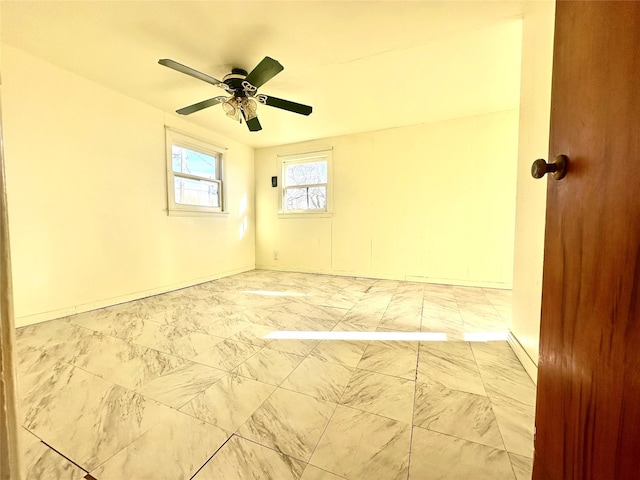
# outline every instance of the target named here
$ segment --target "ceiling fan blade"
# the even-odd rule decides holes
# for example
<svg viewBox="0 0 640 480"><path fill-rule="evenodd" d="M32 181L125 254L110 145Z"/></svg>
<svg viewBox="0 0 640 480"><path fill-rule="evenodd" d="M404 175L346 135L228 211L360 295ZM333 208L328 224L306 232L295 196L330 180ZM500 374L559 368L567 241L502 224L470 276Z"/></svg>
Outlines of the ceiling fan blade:
<svg viewBox="0 0 640 480"><path fill-rule="evenodd" d="M249 130L253 132L254 131L258 131L262 130L261 124L256 116L248 120L245 114L244 110L242 110L242 114L245 120L245 122Z"/></svg>
<svg viewBox="0 0 640 480"><path fill-rule="evenodd" d="M179 63L173 60L169 59L161 59L157 62L162 65L193 77L206 82L213 85L220 86L224 89L224 83L210 76L200 72L192 68Z"/></svg>
<svg viewBox="0 0 640 480"><path fill-rule="evenodd" d="M277 61L267 56L248 74L245 80L252 85L258 88L283 70L285 68Z"/></svg>
<svg viewBox="0 0 640 480"><path fill-rule="evenodd" d="M247 125L250 131L258 131L262 130L261 124L260 123L257 117L255 117L250 120L245 122Z"/></svg>
<svg viewBox="0 0 640 480"><path fill-rule="evenodd" d="M312 107L310 106L282 99L276 97L272 97L265 95L260 95L264 101L265 104L273 107L285 110L304 115L308 115L312 113Z"/></svg>
<svg viewBox="0 0 640 480"><path fill-rule="evenodd" d="M214 97L180 109L176 111L179 114L184 115L188 115L214 105L221 103L226 100L226 97Z"/></svg>

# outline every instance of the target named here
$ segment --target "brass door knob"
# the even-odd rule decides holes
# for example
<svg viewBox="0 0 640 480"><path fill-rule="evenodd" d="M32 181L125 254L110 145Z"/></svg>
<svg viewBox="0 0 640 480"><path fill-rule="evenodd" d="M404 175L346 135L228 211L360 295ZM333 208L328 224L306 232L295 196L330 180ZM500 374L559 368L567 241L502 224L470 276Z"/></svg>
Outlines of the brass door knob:
<svg viewBox="0 0 640 480"><path fill-rule="evenodd" d="M548 163L543 159L538 159L533 162L531 169L531 173L533 177L538 179L544 177L544 174L551 173L554 179L558 180L563 179L567 172L569 160L566 155L558 155L552 163Z"/></svg>

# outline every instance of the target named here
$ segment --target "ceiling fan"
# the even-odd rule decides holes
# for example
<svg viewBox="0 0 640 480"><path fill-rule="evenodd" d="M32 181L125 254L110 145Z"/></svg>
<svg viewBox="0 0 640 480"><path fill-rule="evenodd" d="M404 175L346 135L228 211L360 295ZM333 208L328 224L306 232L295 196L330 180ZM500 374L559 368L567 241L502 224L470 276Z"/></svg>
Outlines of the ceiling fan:
<svg viewBox="0 0 640 480"><path fill-rule="evenodd" d="M224 89L230 96L217 96L177 110L180 115L187 115L217 104L221 104L227 116L237 121L244 119L249 131L258 131L262 129L257 116L257 104L259 103L296 113L309 116L313 107L282 99L257 93L258 89L265 83L283 70L283 66L276 60L267 56L249 73L240 68L235 68L220 81L210 76L170 59L160 59L157 63Z"/></svg>

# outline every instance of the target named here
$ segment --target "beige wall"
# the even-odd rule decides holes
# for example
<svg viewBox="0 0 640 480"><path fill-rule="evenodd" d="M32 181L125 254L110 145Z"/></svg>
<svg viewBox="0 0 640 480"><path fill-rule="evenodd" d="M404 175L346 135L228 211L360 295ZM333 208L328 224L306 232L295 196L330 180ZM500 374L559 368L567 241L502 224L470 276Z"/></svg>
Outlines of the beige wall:
<svg viewBox="0 0 640 480"><path fill-rule="evenodd" d="M194 127L180 119L98 85L8 46L3 46L2 68L3 80L2 100L15 299L16 324L21 325L143 296L254 268L255 256L253 149ZM206 218L167 216L164 128L166 123L228 147L226 171L229 214Z"/></svg>
<svg viewBox="0 0 640 480"><path fill-rule="evenodd" d="M256 151L256 264L258 268L292 270L448 283L511 287L513 266L513 243L518 122L518 110L502 112L435 123L332 138ZM325 218L278 218L278 190L271 187L270 177L278 174L277 154L301 152L333 146L333 216ZM273 250L279 251L279 259L274 261Z"/></svg>
<svg viewBox="0 0 640 480"><path fill-rule="evenodd" d="M549 127L555 3L551 1L526 2L523 26L523 37L520 120L518 158L514 271L513 290L513 313L510 331L524 349L529 359L523 357L521 349L515 349L524 365L537 364L539 339L546 200L546 179L534 180L530 172L532 162L538 158L548 158ZM535 368L529 370L535 379Z"/></svg>

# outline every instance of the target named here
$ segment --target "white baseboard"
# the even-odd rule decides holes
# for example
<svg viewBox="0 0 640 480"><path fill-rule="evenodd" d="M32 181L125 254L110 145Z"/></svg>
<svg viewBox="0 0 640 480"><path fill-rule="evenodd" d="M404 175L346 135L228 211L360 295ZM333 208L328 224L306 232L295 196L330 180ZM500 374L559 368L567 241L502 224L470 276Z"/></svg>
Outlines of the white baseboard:
<svg viewBox="0 0 640 480"><path fill-rule="evenodd" d="M536 364L527 353L524 348L510 330L507 340L511 347L514 352L523 366L525 370L535 384L537 385L537 379L538 369Z"/></svg>
<svg viewBox="0 0 640 480"><path fill-rule="evenodd" d="M472 280L460 279L453 279L429 277L413 276L408 275L403 278L406 281L435 284L457 286L465 286L485 288L511 290L512 288L512 284L507 284L500 282L493 282Z"/></svg>
<svg viewBox="0 0 640 480"><path fill-rule="evenodd" d="M255 269L263 270L304 273L309 273L350 277L369 278L389 280L407 281L421 283L425 283L456 286L469 286L485 288L504 289L510 290L513 285L500 282L494 282L480 281L461 279L455 279L404 275L391 275L382 273L370 272L353 272L330 270L316 270L301 268L283 266L265 265L256 265Z"/></svg>
<svg viewBox="0 0 640 480"><path fill-rule="evenodd" d="M17 316L15 319L15 327L22 327L46 321L115 305L177 290L189 287L221 278L249 271L254 270L255 266L249 266L204 277L199 277L194 279L132 293L91 302L35 314L23 316Z"/></svg>

